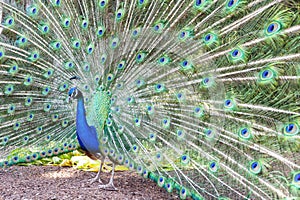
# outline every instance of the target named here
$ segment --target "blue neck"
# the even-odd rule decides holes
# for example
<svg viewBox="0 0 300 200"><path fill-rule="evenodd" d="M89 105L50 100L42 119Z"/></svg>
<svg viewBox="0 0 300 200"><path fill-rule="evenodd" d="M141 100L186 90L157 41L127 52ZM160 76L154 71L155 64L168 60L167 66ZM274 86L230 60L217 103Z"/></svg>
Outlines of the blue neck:
<svg viewBox="0 0 300 200"><path fill-rule="evenodd" d="M80 130L83 130L89 128L89 127L86 120L85 110L84 105L84 101L83 97L80 97L77 101L77 107L76 122L76 126L78 131L81 132Z"/></svg>

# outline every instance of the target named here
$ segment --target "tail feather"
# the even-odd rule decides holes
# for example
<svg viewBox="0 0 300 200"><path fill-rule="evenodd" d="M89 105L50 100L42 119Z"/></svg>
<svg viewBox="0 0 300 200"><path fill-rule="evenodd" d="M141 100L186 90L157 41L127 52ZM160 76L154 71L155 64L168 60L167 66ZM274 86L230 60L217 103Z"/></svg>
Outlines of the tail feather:
<svg viewBox="0 0 300 200"><path fill-rule="evenodd" d="M0 166L12 165L78 149L76 134L74 102L68 102L68 90L74 86L78 87L85 97L88 124L96 128L101 153L117 163L122 164L155 181L169 192L176 190L181 198L203 199L250 198L275 199L299 196L299 135L300 131L299 92L300 77L299 58L299 3L292 0L267 0L181 1L169 0L117 1L113 0L85 1L0 1L1 30L0 51L0 145ZM73 76L81 79L70 80Z"/></svg>

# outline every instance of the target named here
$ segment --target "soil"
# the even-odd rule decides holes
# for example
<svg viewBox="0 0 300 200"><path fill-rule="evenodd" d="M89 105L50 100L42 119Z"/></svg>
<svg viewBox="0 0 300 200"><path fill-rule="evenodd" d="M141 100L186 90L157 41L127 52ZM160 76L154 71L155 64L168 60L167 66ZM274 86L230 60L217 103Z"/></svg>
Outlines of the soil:
<svg viewBox="0 0 300 200"><path fill-rule="evenodd" d="M88 200L99 199L145 200L152 199L158 200L161 199L178 199L177 194L173 193L169 194L166 190L159 187L153 181L144 178L133 172L128 171L116 172L115 173L114 185L118 188L118 191L108 191L97 188L98 183L89 184L89 179L93 178L97 173L81 171L72 168L51 166L14 166L6 169L0 169L0 199L7 200L29 200L33 199L44 200L69 199L67 200L80 199ZM110 173L101 173L101 178L106 184L110 177Z"/></svg>

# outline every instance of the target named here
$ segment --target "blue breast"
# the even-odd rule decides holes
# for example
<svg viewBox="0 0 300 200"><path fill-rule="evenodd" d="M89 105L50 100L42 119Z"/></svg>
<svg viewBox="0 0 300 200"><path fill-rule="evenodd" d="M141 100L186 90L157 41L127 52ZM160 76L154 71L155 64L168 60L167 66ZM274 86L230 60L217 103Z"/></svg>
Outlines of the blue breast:
<svg viewBox="0 0 300 200"><path fill-rule="evenodd" d="M93 126L89 126L87 123L85 113L84 102L82 98L80 99L78 99L77 106L76 122L76 126L77 132L76 131L78 141L82 149L91 153L98 153L100 152L99 147L99 142L98 140L96 128Z"/></svg>

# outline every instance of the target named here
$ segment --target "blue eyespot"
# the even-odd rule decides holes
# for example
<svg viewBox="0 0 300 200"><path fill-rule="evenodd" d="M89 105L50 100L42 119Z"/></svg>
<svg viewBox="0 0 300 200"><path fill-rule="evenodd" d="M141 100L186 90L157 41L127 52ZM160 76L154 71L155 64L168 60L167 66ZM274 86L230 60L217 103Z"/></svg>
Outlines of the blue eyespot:
<svg viewBox="0 0 300 200"><path fill-rule="evenodd" d="M258 163L257 162L254 162L251 164L251 168L254 169L258 167Z"/></svg>
<svg viewBox="0 0 300 200"><path fill-rule="evenodd" d="M230 0L228 3L228 7L232 7L234 5L235 1L234 0Z"/></svg>
<svg viewBox="0 0 300 200"><path fill-rule="evenodd" d="M182 62L182 64L183 66L187 66L188 64L188 60L187 62L186 60Z"/></svg>
<svg viewBox="0 0 300 200"><path fill-rule="evenodd" d="M268 30L266 30L270 33L274 31L275 27L275 25L273 23L268 26Z"/></svg>
<svg viewBox="0 0 300 200"><path fill-rule="evenodd" d="M202 0L196 0L196 6L200 6L202 4Z"/></svg>
<svg viewBox="0 0 300 200"><path fill-rule="evenodd" d="M122 13L118 12L117 14L117 18L121 18L122 17Z"/></svg>
<svg viewBox="0 0 300 200"><path fill-rule="evenodd" d="M195 110L196 113L198 113L202 110L198 107L196 107Z"/></svg>
<svg viewBox="0 0 300 200"><path fill-rule="evenodd" d="M238 56L239 52L238 50L234 50L232 53L233 58L234 57Z"/></svg>
<svg viewBox="0 0 300 200"><path fill-rule="evenodd" d="M213 35L209 34L205 36L205 41L207 41L211 40L212 36Z"/></svg>
<svg viewBox="0 0 300 200"><path fill-rule="evenodd" d="M205 83L205 84L209 82L211 80L209 78L205 78L203 82Z"/></svg>
<svg viewBox="0 0 300 200"><path fill-rule="evenodd" d="M270 71L269 70L265 70L264 72L263 70L262 76L263 78L267 78L269 74Z"/></svg>
<svg viewBox="0 0 300 200"><path fill-rule="evenodd" d="M273 35L281 31L283 27L283 26L280 22L276 21L272 21L274 22L269 23L265 29L266 29L265 33L268 37L269 36Z"/></svg>
<svg viewBox="0 0 300 200"><path fill-rule="evenodd" d="M245 128L241 130L241 134L244 135L248 133L248 129Z"/></svg>
<svg viewBox="0 0 300 200"><path fill-rule="evenodd" d="M293 124L288 124L290 125L286 126L286 132L290 133L294 128L296 126Z"/></svg>
<svg viewBox="0 0 300 200"><path fill-rule="evenodd" d="M208 136L211 135L212 131L211 130L207 130L205 134Z"/></svg>
<svg viewBox="0 0 300 200"><path fill-rule="evenodd" d="M225 102L225 106L230 106L231 102L231 100L226 100Z"/></svg>
<svg viewBox="0 0 300 200"><path fill-rule="evenodd" d="M300 181L300 173L299 173L295 175L294 178L294 182L299 183Z"/></svg>
<svg viewBox="0 0 300 200"><path fill-rule="evenodd" d="M186 34L184 31L180 33L180 37L183 38L187 35Z"/></svg>

